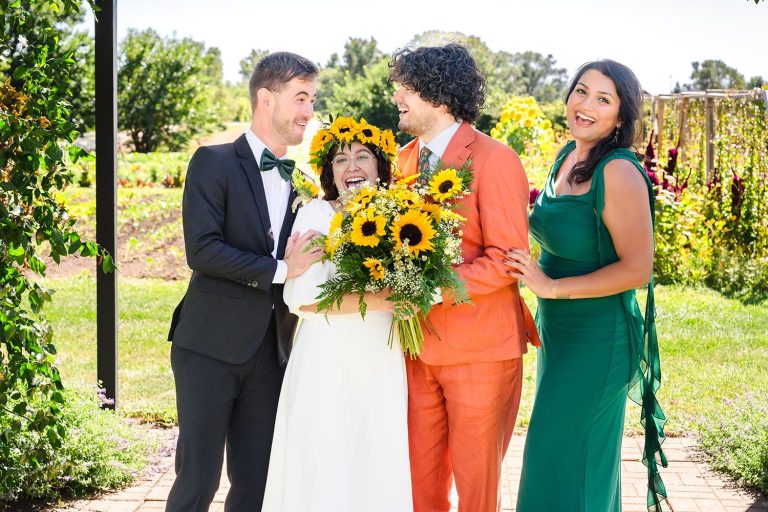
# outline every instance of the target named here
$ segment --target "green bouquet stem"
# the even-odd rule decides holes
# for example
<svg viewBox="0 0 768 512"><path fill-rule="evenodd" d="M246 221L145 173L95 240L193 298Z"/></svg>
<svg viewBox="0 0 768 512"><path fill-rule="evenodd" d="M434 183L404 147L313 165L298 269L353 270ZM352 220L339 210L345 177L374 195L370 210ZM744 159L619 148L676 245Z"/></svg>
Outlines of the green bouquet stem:
<svg viewBox="0 0 768 512"><path fill-rule="evenodd" d="M421 315L419 314L407 319L394 319L394 325L399 338L402 351L413 360L422 352L424 346L424 339L419 318ZM390 338L390 347L393 341Z"/></svg>

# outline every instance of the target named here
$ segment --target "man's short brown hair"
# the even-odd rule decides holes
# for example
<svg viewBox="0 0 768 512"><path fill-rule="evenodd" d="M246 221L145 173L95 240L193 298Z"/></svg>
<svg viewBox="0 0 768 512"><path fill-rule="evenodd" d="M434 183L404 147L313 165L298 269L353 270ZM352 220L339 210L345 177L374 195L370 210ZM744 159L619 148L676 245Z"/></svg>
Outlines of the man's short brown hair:
<svg viewBox="0 0 768 512"><path fill-rule="evenodd" d="M319 72L318 67L308 59L290 52L275 52L267 55L258 62L251 76L249 83L249 91L252 110L255 109L257 101L257 91L263 87L272 92L279 92L284 84L295 78L299 78L303 80L311 80L316 78Z"/></svg>

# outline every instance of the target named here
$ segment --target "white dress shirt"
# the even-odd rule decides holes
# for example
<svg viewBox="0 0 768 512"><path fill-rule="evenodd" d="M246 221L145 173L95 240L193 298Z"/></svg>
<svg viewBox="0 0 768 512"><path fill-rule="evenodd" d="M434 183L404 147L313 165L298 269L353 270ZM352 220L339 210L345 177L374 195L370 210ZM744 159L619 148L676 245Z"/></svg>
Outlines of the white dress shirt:
<svg viewBox="0 0 768 512"><path fill-rule="evenodd" d="M425 146L432 152L429 158L429 166L434 169L446 150L449 143L459 128L461 123L457 121L450 125L428 143L419 138L419 151Z"/></svg>
<svg viewBox="0 0 768 512"><path fill-rule="evenodd" d="M277 168L273 168L268 171L260 172L264 188L271 227L270 231L273 241L272 257L276 258L277 248L290 193L290 183L281 177ZM245 132L246 138L257 162L261 162L261 157L266 146L250 129ZM275 274L272 283L284 283L287 275L287 264L282 260L278 260ZM278 158L282 158L286 155L274 155Z"/></svg>

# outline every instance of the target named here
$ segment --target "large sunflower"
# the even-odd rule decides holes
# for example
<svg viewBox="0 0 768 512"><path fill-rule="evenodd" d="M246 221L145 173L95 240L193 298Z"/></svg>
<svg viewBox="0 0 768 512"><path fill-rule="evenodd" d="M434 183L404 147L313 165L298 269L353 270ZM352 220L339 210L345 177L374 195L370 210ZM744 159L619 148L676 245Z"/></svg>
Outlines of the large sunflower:
<svg viewBox="0 0 768 512"><path fill-rule="evenodd" d="M380 239L385 233L385 229L386 219L382 216L376 215L372 209L367 209L360 214L355 216L352 223L351 240L353 243L359 246L376 247L379 243Z"/></svg>
<svg viewBox="0 0 768 512"><path fill-rule="evenodd" d="M419 252L432 250L433 246L431 242L436 232L432 226L428 214L420 212L417 210L409 210L394 222L391 229L396 245L395 247L398 251L407 240L408 246L408 250L411 256L418 256Z"/></svg>
<svg viewBox="0 0 768 512"><path fill-rule="evenodd" d="M330 132L339 140L342 142L352 142L359 130L359 125L352 117L337 117L329 128Z"/></svg>
<svg viewBox="0 0 768 512"><path fill-rule="evenodd" d="M379 147L381 134L380 129L366 122L364 118L361 118L358 128L357 139L360 143L367 144L371 143Z"/></svg>
<svg viewBox="0 0 768 512"><path fill-rule="evenodd" d="M375 258L367 258L363 263L364 267L368 268L370 275L376 280L380 280L384 278L385 273L385 269L381 261Z"/></svg>
<svg viewBox="0 0 768 512"><path fill-rule="evenodd" d="M462 191L462 181L457 174L456 169L448 168L440 171L433 176L429 182L429 190L430 194L435 201L442 202L454 197Z"/></svg>

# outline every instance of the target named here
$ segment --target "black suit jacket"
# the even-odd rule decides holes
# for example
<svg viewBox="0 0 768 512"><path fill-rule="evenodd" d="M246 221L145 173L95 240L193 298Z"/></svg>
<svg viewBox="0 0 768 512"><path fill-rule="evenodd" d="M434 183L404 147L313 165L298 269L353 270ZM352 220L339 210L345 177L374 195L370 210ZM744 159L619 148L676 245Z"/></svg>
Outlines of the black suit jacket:
<svg viewBox="0 0 768 512"><path fill-rule="evenodd" d="M244 362L255 354L267 329L274 308L276 322L278 350L281 364L287 363L297 317L289 312L283 300L283 284L272 284L278 262L271 256L274 243L278 243L277 260L282 258L295 216L290 207L295 197L295 191L291 190L281 232L276 241L272 235L265 193L258 165L246 138L243 134L234 143L200 147L191 159L186 176L182 209L186 259L193 272L186 294L174 312L168 339L181 347L226 362L236 364Z"/></svg>

